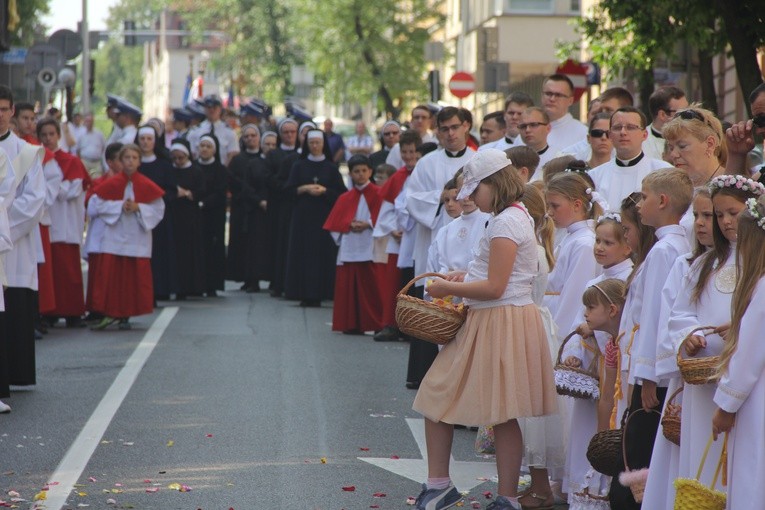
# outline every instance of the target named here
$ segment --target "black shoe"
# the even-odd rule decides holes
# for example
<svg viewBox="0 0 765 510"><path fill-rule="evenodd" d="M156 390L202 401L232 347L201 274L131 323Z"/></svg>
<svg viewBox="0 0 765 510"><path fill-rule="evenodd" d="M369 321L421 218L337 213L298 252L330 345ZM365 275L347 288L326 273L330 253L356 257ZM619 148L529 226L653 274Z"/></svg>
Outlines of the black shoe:
<svg viewBox="0 0 765 510"><path fill-rule="evenodd" d="M364 335L364 332L357 329L353 329L349 330L346 330L342 332L342 334L347 335Z"/></svg>
<svg viewBox="0 0 765 510"><path fill-rule="evenodd" d="M255 293L259 293L260 292L260 288L256 286L250 286L245 289L245 292L249 294Z"/></svg>
<svg viewBox="0 0 765 510"><path fill-rule="evenodd" d="M187 298L186 294L176 294L175 299L177 301L185 301Z"/></svg>
<svg viewBox="0 0 765 510"><path fill-rule="evenodd" d="M216 290L210 290L205 293L206 297L211 298L219 297Z"/></svg>
<svg viewBox="0 0 765 510"><path fill-rule="evenodd" d="M319 300L303 300L299 303L301 307L321 307L321 301Z"/></svg>
<svg viewBox="0 0 765 510"><path fill-rule="evenodd" d="M250 285L246 282L240 286L240 290L245 291L249 289Z"/></svg>
<svg viewBox="0 0 765 510"><path fill-rule="evenodd" d="M419 389L420 383L418 382L411 382L407 381L405 385L407 389L412 389L416 390Z"/></svg>
<svg viewBox="0 0 765 510"><path fill-rule="evenodd" d="M34 339L37 340L41 340L43 339L43 335L36 329L34 331Z"/></svg>
<svg viewBox="0 0 765 510"><path fill-rule="evenodd" d="M79 317L67 317L66 320L66 327L69 328L83 328L87 326L83 320Z"/></svg>
<svg viewBox="0 0 765 510"><path fill-rule="evenodd" d="M88 322L99 322L104 318L103 314L93 312L89 312L83 320L83 321Z"/></svg>
<svg viewBox="0 0 765 510"><path fill-rule="evenodd" d="M278 298L282 297L282 293L281 291L273 290L273 289L269 291L270 296L274 298Z"/></svg>
<svg viewBox="0 0 765 510"><path fill-rule="evenodd" d="M42 334L47 334L48 332L48 328L44 321L40 320L36 322L34 327L36 331L37 331Z"/></svg>
<svg viewBox="0 0 765 510"><path fill-rule="evenodd" d="M155 295L155 301L168 301L170 300L170 296L166 294L162 294L160 295Z"/></svg>
<svg viewBox="0 0 765 510"><path fill-rule="evenodd" d="M468 428L464 425L456 424L454 425L454 429L461 430L467 429Z"/></svg>
<svg viewBox="0 0 765 510"><path fill-rule="evenodd" d="M395 328L391 326L386 326L382 329L373 336L374 341L383 342L393 341L397 341L400 335L399 331Z"/></svg>

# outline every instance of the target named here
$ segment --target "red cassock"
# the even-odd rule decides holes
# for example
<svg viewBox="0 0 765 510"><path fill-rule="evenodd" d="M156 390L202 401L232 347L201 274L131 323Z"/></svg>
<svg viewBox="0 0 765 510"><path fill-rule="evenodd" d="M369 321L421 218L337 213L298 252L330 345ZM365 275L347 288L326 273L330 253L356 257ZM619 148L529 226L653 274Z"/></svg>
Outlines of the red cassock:
<svg viewBox="0 0 765 510"><path fill-rule="evenodd" d="M380 281L379 265L370 260L362 262L344 262L336 268L332 331L376 331L382 328L381 321L382 304L379 285ZM356 215L360 199L363 194L370 212L372 223L376 222L382 202L378 187L371 183L360 191L355 188L350 190L339 197L323 226L324 230L345 234L350 233L350 225Z"/></svg>
<svg viewBox="0 0 765 510"><path fill-rule="evenodd" d="M50 244L53 280L53 289L55 296L55 309L48 314L55 316L70 317L84 315L85 309L80 250L80 244L58 242L54 242ZM53 154L61 169L64 181L82 180L83 189L87 189L90 184L90 177L81 161L77 157L62 150L58 150Z"/></svg>
<svg viewBox="0 0 765 510"><path fill-rule="evenodd" d="M91 310L116 318L125 318L152 313L154 306L153 284L150 257L134 257L108 253L101 253L92 274L93 281L91 304ZM165 193L162 189L146 177L136 172L129 178L122 172L98 184L93 193L103 200L123 200L126 186L132 181L135 201L140 204L148 204L162 197Z"/></svg>

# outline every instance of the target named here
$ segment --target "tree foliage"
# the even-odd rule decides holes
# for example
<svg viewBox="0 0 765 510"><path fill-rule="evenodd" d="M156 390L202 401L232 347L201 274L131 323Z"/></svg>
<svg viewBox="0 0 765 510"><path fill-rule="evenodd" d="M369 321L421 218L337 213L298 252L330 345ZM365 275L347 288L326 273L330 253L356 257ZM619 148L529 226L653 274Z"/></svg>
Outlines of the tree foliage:
<svg viewBox="0 0 765 510"><path fill-rule="evenodd" d="M336 103L343 101L367 101L377 94L386 111L396 116L402 99L412 94L419 98L427 97L427 85L423 77L426 67L424 47L429 38L428 28L442 19L426 0L379 0L372 2L361 0L338 0L331 2L302 2L298 11L301 36L305 50L306 64L313 69L324 88L329 100Z"/></svg>
<svg viewBox="0 0 765 510"><path fill-rule="evenodd" d="M37 40L45 39L46 26L40 21L42 17L50 12L49 0L22 0L16 2L17 13L19 18L19 25L11 33L10 41L11 45L30 47Z"/></svg>

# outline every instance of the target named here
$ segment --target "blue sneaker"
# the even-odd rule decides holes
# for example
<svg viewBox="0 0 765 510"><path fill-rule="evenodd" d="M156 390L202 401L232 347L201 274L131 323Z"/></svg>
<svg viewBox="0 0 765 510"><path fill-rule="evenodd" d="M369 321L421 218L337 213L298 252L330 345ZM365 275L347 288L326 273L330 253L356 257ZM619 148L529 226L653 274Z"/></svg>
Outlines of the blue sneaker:
<svg viewBox="0 0 765 510"><path fill-rule="evenodd" d="M515 505L509 500L503 496L497 496L494 502L493 502L486 507L486 510L522 510L521 504Z"/></svg>
<svg viewBox="0 0 765 510"><path fill-rule="evenodd" d="M422 491L415 501L415 510L440 510L449 508L455 505L462 500L462 497L455 487L451 484L445 489L427 489L427 484L422 484Z"/></svg>

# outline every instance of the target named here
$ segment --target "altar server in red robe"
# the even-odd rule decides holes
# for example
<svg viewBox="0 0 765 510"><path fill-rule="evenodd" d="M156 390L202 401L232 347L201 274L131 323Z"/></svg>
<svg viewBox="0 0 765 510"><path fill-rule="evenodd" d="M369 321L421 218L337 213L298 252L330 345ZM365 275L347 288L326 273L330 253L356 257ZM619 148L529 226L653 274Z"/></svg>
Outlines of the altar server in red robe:
<svg viewBox="0 0 765 510"><path fill-rule="evenodd" d="M340 196L328 216L323 228L329 231L339 246L335 281L333 319L332 329L347 334L362 334L366 331L377 331L382 327L380 314L382 310L381 296L378 286L377 267L373 260L373 230L382 202L378 187L370 181L372 170L366 155L355 155L348 162L353 188Z"/></svg>
<svg viewBox="0 0 765 510"><path fill-rule="evenodd" d="M105 318L91 329L102 330L118 321L118 329L130 329L129 317L153 313L154 297L151 268L152 230L163 218L165 207L163 199L164 190L137 171L141 161L141 151L135 144L127 144L120 149L119 157L123 171L100 183L95 189L89 203L89 213L103 221L105 225L100 247L101 252L93 290L93 308L103 313Z"/></svg>

